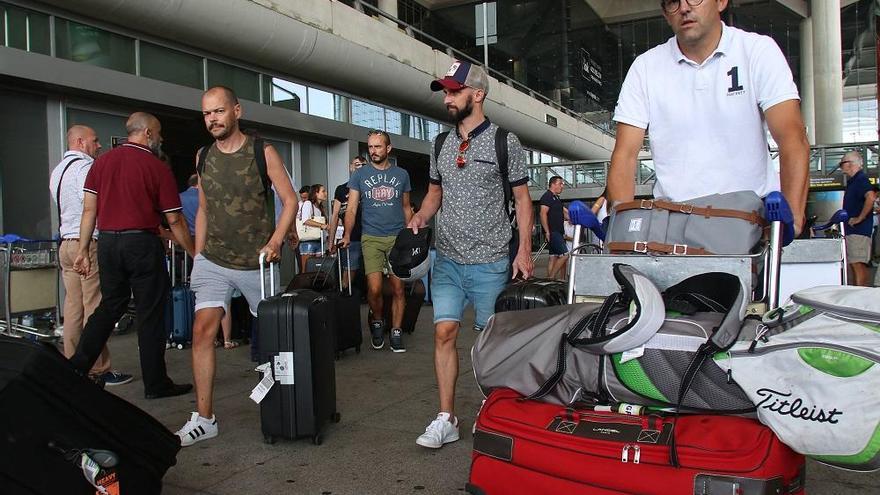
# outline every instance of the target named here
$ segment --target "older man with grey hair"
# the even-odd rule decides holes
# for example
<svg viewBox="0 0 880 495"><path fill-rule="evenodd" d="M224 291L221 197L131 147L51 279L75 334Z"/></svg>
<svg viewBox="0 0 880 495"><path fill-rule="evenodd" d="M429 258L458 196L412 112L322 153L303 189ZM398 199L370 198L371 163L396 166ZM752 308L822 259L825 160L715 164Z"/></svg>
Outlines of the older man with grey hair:
<svg viewBox="0 0 880 495"><path fill-rule="evenodd" d="M852 280L853 285L862 286L868 286L870 277L868 265L871 255L871 237L873 225L872 213L874 201L876 195L863 169L863 159L859 151L849 151L844 155L839 164L841 169L847 177L847 183L843 201L843 206L849 215L849 219L845 228L847 259L853 275Z"/></svg>

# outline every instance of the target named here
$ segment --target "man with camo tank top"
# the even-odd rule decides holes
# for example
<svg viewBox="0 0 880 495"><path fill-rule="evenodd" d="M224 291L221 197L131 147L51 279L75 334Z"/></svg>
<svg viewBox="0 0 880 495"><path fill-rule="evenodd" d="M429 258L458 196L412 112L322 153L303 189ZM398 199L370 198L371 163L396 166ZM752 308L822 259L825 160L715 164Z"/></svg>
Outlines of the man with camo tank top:
<svg viewBox="0 0 880 495"><path fill-rule="evenodd" d="M252 314L256 316L261 284L257 255L264 252L269 263L279 259L282 243L296 214L297 198L278 152L269 144L264 147L268 175L283 206L276 225L256 160L254 138L243 133L238 124L242 109L232 90L218 85L206 91L202 98L202 112L207 129L215 139L215 143L201 152L207 153L203 170L199 171L199 208L196 218L195 251L191 283L195 296L195 319L193 327L193 370L197 399L197 410L177 433L184 447L218 435L218 424L213 412L213 383L215 372L215 353L214 340L220 320L228 309L232 293L237 289L246 297Z"/></svg>

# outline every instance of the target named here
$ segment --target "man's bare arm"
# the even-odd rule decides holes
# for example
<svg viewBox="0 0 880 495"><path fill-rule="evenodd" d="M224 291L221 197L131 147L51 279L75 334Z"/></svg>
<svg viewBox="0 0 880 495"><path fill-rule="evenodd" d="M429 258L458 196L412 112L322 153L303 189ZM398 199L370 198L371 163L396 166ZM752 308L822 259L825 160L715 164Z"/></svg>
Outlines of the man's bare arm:
<svg viewBox="0 0 880 495"><path fill-rule="evenodd" d="M800 111L798 100L787 100L771 107L765 111L765 116L770 133L779 147L781 192L787 201L793 213L795 233L799 234L803 227L806 203L809 186L809 145Z"/></svg>
<svg viewBox="0 0 880 495"><path fill-rule="evenodd" d="M635 192L635 178L638 156L645 138L645 130L628 124L618 123L615 145L611 158L607 181L607 198L611 203L634 200Z"/></svg>

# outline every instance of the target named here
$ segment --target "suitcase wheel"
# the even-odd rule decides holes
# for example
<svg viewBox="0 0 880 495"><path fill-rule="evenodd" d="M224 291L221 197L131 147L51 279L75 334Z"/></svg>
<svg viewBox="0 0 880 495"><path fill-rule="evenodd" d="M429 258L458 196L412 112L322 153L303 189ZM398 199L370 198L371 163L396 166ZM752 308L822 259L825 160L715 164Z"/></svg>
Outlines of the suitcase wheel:
<svg viewBox="0 0 880 495"><path fill-rule="evenodd" d="M264 443L269 444L273 444L276 442L276 438L272 435L267 435L269 434L265 435L264 436Z"/></svg>
<svg viewBox="0 0 880 495"><path fill-rule="evenodd" d="M182 350L184 349L184 345L182 343L178 343L176 346L176 347L178 350Z"/></svg>
<svg viewBox="0 0 880 495"><path fill-rule="evenodd" d="M312 443L315 445L321 445L323 441L323 437L319 432L312 437Z"/></svg>

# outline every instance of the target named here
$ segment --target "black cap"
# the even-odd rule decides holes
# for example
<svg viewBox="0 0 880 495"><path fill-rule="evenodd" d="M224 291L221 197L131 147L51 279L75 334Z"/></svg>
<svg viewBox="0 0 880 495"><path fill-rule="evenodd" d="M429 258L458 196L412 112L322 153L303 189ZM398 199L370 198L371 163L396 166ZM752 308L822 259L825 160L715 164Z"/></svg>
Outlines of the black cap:
<svg viewBox="0 0 880 495"><path fill-rule="evenodd" d="M389 264L394 275L403 280L413 280L423 278L429 267L429 251L432 232L430 227L420 228L418 234L414 234L411 229L405 228L399 232L388 257Z"/></svg>

